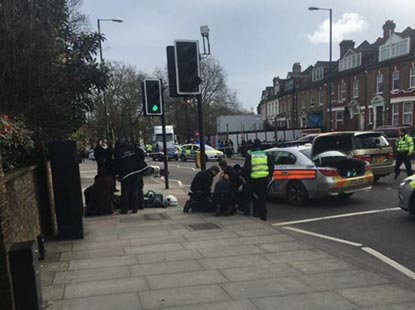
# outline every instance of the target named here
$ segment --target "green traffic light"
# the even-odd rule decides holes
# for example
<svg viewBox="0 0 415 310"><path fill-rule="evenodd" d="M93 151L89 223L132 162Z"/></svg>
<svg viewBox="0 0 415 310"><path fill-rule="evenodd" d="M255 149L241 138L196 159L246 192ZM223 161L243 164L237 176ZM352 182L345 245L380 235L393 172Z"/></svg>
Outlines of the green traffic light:
<svg viewBox="0 0 415 310"><path fill-rule="evenodd" d="M157 105L153 105L152 107L152 111L155 112L157 112L159 108Z"/></svg>

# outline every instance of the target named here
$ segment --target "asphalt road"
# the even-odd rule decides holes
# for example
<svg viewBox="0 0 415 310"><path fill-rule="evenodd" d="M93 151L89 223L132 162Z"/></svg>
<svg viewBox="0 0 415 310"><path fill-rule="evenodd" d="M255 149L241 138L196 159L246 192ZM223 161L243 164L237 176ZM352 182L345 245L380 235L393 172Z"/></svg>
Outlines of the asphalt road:
<svg viewBox="0 0 415 310"><path fill-rule="evenodd" d="M293 227L311 232L355 242L374 249L409 269L415 272L415 220L402 210L392 210L398 207L397 200L397 192L399 184L404 177L404 171L399 179L394 180L392 176L383 178L370 191L357 193L350 198L344 199L331 198L312 201L309 205L301 207L292 206L282 199L273 199L268 201L268 219L270 223L281 225L281 227ZM187 187L198 170L194 167L194 162L169 161L170 178L172 182L181 181L182 187ZM356 256L356 249L351 249L342 249L345 255ZM293 224L288 222L312 219L319 219L318 221ZM383 209L393 209L387 211L364 214L358 214L362 212L382 210ZM228 164L243 163L243 160L231 159ZM320 219L318 218L336 215L341 217L330 219ZM214 162L208 162L206 166L217 164ZM160 162L150 162L162 166ZM351 216L345 216L351 213L358 213Z"/></svg>

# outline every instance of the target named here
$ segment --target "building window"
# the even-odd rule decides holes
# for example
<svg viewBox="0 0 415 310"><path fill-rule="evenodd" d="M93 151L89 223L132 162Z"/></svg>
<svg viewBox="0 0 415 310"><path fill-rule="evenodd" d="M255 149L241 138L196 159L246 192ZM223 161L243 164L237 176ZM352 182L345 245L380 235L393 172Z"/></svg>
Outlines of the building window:
<svg viewBox="0 0 415 310"><path fill-rule="evenodd" d="M412 125L413 123L413 103L411 102L405 102L403 105L403 124L407 124Z"/></svg>
<svg viewBox="0 0 415 310"><path fill-rule="evenodd" d="M374 108L370 107L368 109L368 122L369 124L373 124L374 114L373 109Z"/></svg>
<svg viewBox="0 0 415 310"><path fill-rule="evenodd" d="M361 53L354 53L344 57L344 58L339 61L339 72L351 69L356 67L361 66Z"/></svg>
<svg viewBox="0 0 415 310"><path fill-rule="evenodd" d="M355 79L353 82L353 96L354 98L358 98L359 94L359 80Z"/></svg>
<svg viewBox="0 0 415 310"><path fill-rule="evenodd" d="M314 97L314 93L312 90L310 93L311 106L314 106L315 102Z"/></svg>
<svg viewBox="0 0 415 310"><path fill-rule="evenodd" d="M379 61L383 61L392 58L401 56L409 53L410 39L409 37L407 38L394 43L387 43L384 45L380 46L379 55Z"/></svg>
<svg viewBox="0 0 415 310"><path fill-rule="evenodd" d="M392 104L392 125L394 126L398 126L399 124L399 104Z"/></svg>
<svg viewBox="0 0 415 310"><path fill-rule="evenodd" d="M343 80L340 85L340 99L344 100L346 97L346 84Z"/></svg>
<svg viewBox="0 0 415 310"><path fill-rule="evenodd" d="M409 88L415 88L415 66L412 66L409 71Z"/></svg>
<svg viewBox="0 0 415 310"><path fill-rule="evenodd" d="M336 129L340 129L342 127L343 123L343 111L336 111L335 114L335 123Z"/></svg>
<svg viewBox="0 0 415 310"><path fill-rule="evenodd" d="M320 87L318 94L318 99L319 105L323 105L323 91Z"/></svg>
<svg viewBox="0 0 415 310"><path fill-rule="evenodd" d="M399 72L400 71L396 70L393 72L392 81L392 90L399 90L399 80L400 82Z"/></svg>
<svg viewBox="0 0 415 310"><path fill-rule="evenodd" d="M383 92L383 75L382 73L378 73L376 77L376 91L378 94Z"/></svg>
<svg viewBox="0 0 415 310"><path fill-rule="evenodd" d="M315 81L323 79L324 75L324 68L322 67L317 67L312 70L312 81Z"/></svg>

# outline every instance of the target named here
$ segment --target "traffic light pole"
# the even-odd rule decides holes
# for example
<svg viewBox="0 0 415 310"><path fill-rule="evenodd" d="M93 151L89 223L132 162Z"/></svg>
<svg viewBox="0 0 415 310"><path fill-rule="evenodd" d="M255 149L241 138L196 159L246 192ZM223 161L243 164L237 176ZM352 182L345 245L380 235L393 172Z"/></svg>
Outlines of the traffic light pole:
<svg viewBox="0 0 415 310"><path fill-rule="evenodd" d="M163 145L163 149L164 157L163 155L164 161L164 173L165 185L165 189L169 189L169 180L168 161L166 135L165 113L164 104L164 89L163 84L161 79L160 78L161 92L161 100L162 110L163 112L161 116L162 127Z"/></svg>
<svg viewBox="0 0 415 310"><path fill-rule="evenodd" d="M197 96L198 113L199 133L200 153L201 170L205 170L206 168L205 144L204 137L203 117L202 104L202 98L200 94L198 95Z"/></svg>

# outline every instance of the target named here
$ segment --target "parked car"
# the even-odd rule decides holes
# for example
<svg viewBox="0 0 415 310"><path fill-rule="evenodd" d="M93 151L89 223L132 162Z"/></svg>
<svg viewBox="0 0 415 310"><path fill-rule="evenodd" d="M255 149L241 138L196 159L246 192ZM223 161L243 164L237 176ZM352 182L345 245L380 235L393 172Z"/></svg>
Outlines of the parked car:
<svg viewBox="0 0 415 310"><path fill-rule="evenodd" d="M311 144L316 136L320 135L318 134L309 134L294 140L282 142L281 141L281 145L286 147L287 146L301 145L309 143Z"/></svg>
<svg viewBox="0 0 415 310"><path fill-rule="evenodd" d="M179 158L179 152L177 148L175 147L168 147L167 150L167 159L170 160L178 160ZM151 153L152 160L155 161L159 160L160 161L164 160L164 152L160 151L162 152L157 152Z"/></svg>
<svg viewBox="0 0 415 310"><path fill-rule="evenodd" d="M200 145L198 144L186 144L181 146L180 151L180 155L179 157L181 161L194 160L195 160L196 152L200 150ZM224 153L221 151L219 151L208 145L205 145L205 151L206 161L213 160L219 161L220 160L224 158Z"/></svg>
<svg viewBox="0 0 415 310"><path fill-rule="evenodd" d="M332 132L318 135L313 142L313 147L317 149L321 152L327 150L337 150L352 156L357 159L365 160L370 163L376 181L382 177L394 173L394 162L393 149L381 132L371 131L363 131L359 132Z"/></svg>
<svg viewBox="0 0 415 310"><path fill-rule="evenodd" d="M415 216L415 194L414 196L415 188L414 184L415 180L415 174L404 179L404 181L400 184L398 192L399 207L404 210L408 212L410 213L408 214Z"/></svg>
<svg viewBox="0 0 415 310"><path fill-rule="evenodd" d="M269 185L268 197L285 197L292 205L302 205L307 204L310 199L332 196L348 197L356 192L371 189L374 177L369 163L365 161L353 158L337 150L323 150L320 148L315 149L312 145L302 145L283 148L274 148L264 151L269 154L274 162L274 171L272 180Z"/></svg>

